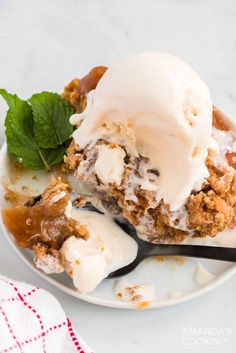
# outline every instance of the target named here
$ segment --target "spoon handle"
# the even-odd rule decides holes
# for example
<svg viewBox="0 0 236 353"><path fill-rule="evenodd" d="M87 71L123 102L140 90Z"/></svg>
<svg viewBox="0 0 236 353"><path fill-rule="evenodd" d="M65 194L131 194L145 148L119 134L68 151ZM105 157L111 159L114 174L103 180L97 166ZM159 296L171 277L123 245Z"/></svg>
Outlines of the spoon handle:
<svg viewBox="0 0 236 353"><path fill-rule="evenodd" d="M233 262L236 262L236 248L220 247L213 246L191 245L150 245L144 248L142 252L143 258L151 256L188 256L198 258L204 258L218 260Z"/></svg>

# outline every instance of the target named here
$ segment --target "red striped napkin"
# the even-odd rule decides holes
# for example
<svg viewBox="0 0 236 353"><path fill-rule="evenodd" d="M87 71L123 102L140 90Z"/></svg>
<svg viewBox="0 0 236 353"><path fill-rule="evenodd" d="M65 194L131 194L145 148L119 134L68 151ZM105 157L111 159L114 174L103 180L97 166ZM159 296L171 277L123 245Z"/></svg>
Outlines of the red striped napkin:
<svg viewBox="0 0 236 353"><path fill-rule="evenodd" d="M51 294L40 288L29 285L25 283L14 281L0 275L0 353L92 353L92 351L79 335L74 330L70 321L66 316L59 302Z"/></svg>

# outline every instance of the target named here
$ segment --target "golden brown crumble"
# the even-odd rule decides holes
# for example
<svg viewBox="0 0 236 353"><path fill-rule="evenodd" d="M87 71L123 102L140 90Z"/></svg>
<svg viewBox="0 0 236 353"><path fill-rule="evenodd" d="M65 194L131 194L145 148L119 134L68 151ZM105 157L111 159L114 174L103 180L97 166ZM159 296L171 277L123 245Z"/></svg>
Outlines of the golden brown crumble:
<svg viewBox="0 0 236 353"><path fill-rule="evenodd" d="M205 193L201 191L201 192L195 195L190 195L189 200L187 205L188 213L188 224L189 228L196 231L196 236L215 236L218 232L223 231L226 226L230 223L234 214L233 208L229 206L225 200L219 196L212 190Z"/></svg>
<svg viewBox="0 0 236 353"><path fill-rule="evenodd" d="M69 220L69 229L71 233L72 234L77 237L79 237L85 239L85 240L88 239L89 235L89 232L87 226L82 224L79 224L75 219L71 218Z"/></svg>
<svg viewBox="0 0 236 353"><path fill-rule="evenodd" d="M153 256L152 258L155 262L162 263L166 261L167 257L165 256Z"/></svg>
<svg viewBox="0 0 236 353"><path fill-rule="evenodd" d="M73 200L73 206L77 208L83 208L85 206L86 202L87 202L86 197L81 195L82 196L77 196L75 200Z"/></svg>
<svg viewBox="0 0 236 353"><path fill-rule="evenodd" d="M81 156L78 152L79 148L77 144L76 144L74 140L72 140L67 150L67 152L65 156L64 157L65 167L70 170L74 170L78 167L80 162Z"/></svg>
<svg viewBox="0 0 236 353"><path fill-rule="evenodd" d="M80 87L80 80L78 79L74 79L66 86L65 86L63 94L64 98L75 108L77 113L80 113L85 109L86 105L86 98L85 96L81 96Z"/></svg>
<svg viewBox="0 0 236 353"><path fill-rule="evenodd" d="M195 230L197 236L214 236L219 232L223 231L231 222L235 214L236 206L236 176L234 170L223 166L221 169L215 167L211 159L209 157L206 162L210 175L202 191L198 193L190 195L187 205L188 215L188 227Z"/></svg>
<svg viewBox="0 0 236 353"><path fill-rule="evenodd" d="M152 304L148 301L144 301L137 303L137 306L136 306L138 310L143 310L151 306L149 305Z"/></svg>
<svg viewBox="0 0 236 353"><path fill-rule="evenodd" d="M68 193L69 189L69 185L66 183L64 183L62 182L60 177L57 178L53 177L52 178L50 183L44 191L42 197L43 195L43 201L46 202L50 200L55 196L63 192ZM68 202L69 199L69 196L67 194L66 198Z"/></svg>
<svg viewBox="0 0 236 353"><path fill-rule="evenodd" d="M57 259L59 262L60 264L61 260L59 251L55 249L49 248L46 246L42 244L38 243L39 244L33 245L32 249L34 252L38 260L39 259L43 259L46 255L50 255Z"/></svg>
<svg viewBox="0 0 236 353"><path fill-rule="evenodd" d="M185 265L187 262L187 258L186 258L182 256L154 256L153 259L156 262L162 263L166 261L167 260L172 260L178 264L181 265Z"/></svg>

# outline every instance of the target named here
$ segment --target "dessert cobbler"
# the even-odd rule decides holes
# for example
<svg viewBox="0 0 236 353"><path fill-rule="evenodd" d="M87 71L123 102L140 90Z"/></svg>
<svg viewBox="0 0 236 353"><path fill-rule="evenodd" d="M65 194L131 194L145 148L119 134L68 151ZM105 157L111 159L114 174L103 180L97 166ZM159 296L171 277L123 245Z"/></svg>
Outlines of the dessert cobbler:
<svg viewBox="0 0 236 353"><path fill-rule="evenodd" d="M109 68L102 66L95 67L84 78L71 80L60 97L43 92L30 98L28 107L25 101L17 102L20 108L33 118L31 135L35 138L37 150L32 158L24 155L24 151L14 147L10 128L6 132L9 150L25 168L51 170L53 177L50 184L42 194L16 202L17 196L7 189L6 196L10 201L14 199L14 206L2 210L3 222L20 247L28 248L35 252L35 265L47 273L59 273L64 271L71 276L76 287L83 293L92 291L109 273L133 261L137 253L137 244L114 223L113 219L124 219L132 225L141 239L154 243L179 243L190 237L213 237L226 229L235 227L236 195L236 125L212 105L209 90L193 69L179 59L162 53L149 53L136 55L119 61ZM59 136L55 137L47 126L37 125L43 108L49 101L52 106L57 100L57 112L61 125L57 125L57 119L51 114ZM95 205L103 214L87 211L86 204ZM3 91L3 95L10 105L9 97ZM81 184L80 191L73 187ZM10 108L13 115L15 106ZM48 135L42 140L43 133Z"/></svg>

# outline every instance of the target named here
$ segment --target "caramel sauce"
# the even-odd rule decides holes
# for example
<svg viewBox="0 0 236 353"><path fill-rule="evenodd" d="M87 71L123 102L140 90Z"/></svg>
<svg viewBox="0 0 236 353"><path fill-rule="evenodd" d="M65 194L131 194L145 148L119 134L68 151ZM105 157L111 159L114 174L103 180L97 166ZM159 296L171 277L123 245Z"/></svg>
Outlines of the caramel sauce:
<svg viewBox="0 0 236 353"><path fill-rule="evenodd" d="M80 80L80 93L83 97L84 96L92 90L96 88L97 85L101 78L104 74L107 69L107 67L103 66L97 66L90 70L89 73Z"/></svg>
<svg viewBox="0 0 236 353"><path fill-rule="evenodd" d="M65 208L68 202L69 196L67 196L52 204L48 201L41 201L30 207L19 205L14 208L4 208L2 211L3 222L20 247L28 248L32 248L34 244L40 243L55 249L59 249L64 239L72 233L73 228L70 227L68 220L64 213L65 212Z"/></svg>
<svg viewBox="0 0 236 353"><path fill-rule="evenodd" d="M222 116L221 112L214 107L213 108L213 127L214 127L219 130L224 131L229 131L230 129L228 125L222 117Z"/></svg>
<svg viewBox="0 0 236 353"><path fill-rule="evenodd" d="M76 78L71 81L65 88L63 94L64 98L74 107L75 107L77 113L80 113L85 109L86 105L86 96L91 90L95 89L99 81L107 69L107 67L103 66L98 66L90 70L88 74L81 79Z"/></svg>

